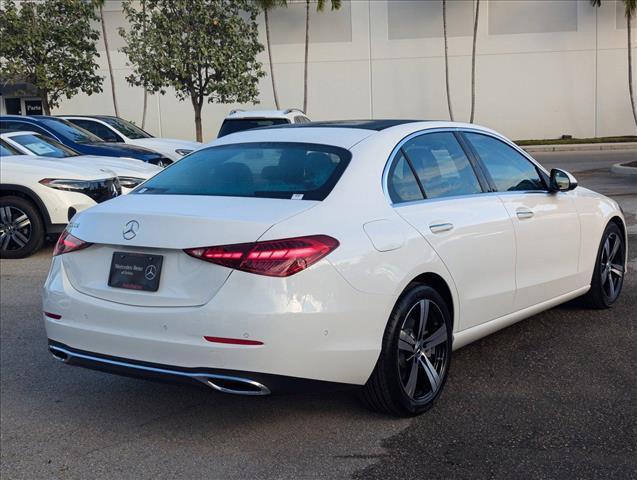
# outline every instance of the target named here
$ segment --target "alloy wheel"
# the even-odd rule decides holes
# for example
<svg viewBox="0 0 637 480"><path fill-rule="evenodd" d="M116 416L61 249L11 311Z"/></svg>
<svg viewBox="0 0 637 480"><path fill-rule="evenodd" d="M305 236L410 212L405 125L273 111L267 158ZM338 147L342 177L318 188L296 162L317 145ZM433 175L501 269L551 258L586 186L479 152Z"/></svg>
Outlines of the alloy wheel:
<svg viewBox="0 0 637 480"><path fill-rule="evenodd" d="M622 239L617 233L612 232L606 238L603 247L601 257L601 266L600 270L602 289L609 302L613 302L618 296L621 290L624 272L624 260L625 252Z"/></svg>
<svg viewBox="0 0 637 480"><path fill-rule="evenodd" d="M402 323L399 340L398 351L398 369L404 391L411 399L417 402L428 402L436 395L441 386L446 373L448 354L450 347L450 340L445 319L438 305L431 300L423 299L410 308Z"/></svg>
<svg viewBox="0 0 637 480"><path fill-rule="evenodd" d="M5 251L14 250L18 250L25 247L30 242L32 231L31 221L28 216L24 211L17 207L8 205L0 208L0 250Z"/></svg>

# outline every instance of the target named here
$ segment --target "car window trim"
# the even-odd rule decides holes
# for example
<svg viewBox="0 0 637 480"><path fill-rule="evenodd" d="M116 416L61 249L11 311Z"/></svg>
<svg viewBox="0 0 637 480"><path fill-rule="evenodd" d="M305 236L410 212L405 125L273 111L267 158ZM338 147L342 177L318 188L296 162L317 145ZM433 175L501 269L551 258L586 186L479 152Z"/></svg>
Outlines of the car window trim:
<svg viewBox="0 0 637 480"><path fill-rule="evenodd" d="M424 200L428 198L424 187L418 175L411 159L405 149L401 147L400 151L404 157L409 167L411 172L415 179L420 191ZM403 203L405 202L400 202Z"/></svg>
<svg viewBox="0 0 637 480"><path fill-rule="evenodd" d="M495 186L490 176L486 170L483 163L470 143L461 132L455 131L453 133L469 161L479 182L484 193L496 191Z"/></svg>
<svg viewBox="0 0 637 480"><path fill-rule="evenodd" d="M482 195L490 192L487 186L482 181L463 145L456 137L456 131L462 130L460 128L448 127L439 127L441 128L426 129L413 132L402 139L394 148L390 154L384 168L382 179L382 185L385 196L391 206L395 206L424 201L449 199L475 195ZM418 137L433 133L451 133L458 143L461 149L467 158L471 166L482 191L477 193L450 196L446 197L438 197L428 198L419 178L415 173L414 166L403 148L406 143ZM398 153L402 153L415 177L424 198L420 200L414 200L406 202L394 202L391 198L388 187L389 175L390 170L396 159Z"/></svg>

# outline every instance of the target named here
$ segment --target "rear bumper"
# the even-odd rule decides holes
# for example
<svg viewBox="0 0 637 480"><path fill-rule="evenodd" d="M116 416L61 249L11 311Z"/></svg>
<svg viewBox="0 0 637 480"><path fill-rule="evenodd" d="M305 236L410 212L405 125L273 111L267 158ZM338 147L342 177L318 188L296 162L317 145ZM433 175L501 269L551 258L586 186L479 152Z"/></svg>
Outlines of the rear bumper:
<svg viewBox="0 0 637 480"><path fill-rule="evenodd" d="M54 357L66 364L123 376L155 381L186 384L212 389L224 393L253 396L259 396L282 393L296 393L319 392L342 390L356 386L340 383L312 380L278 375L221 369L203 368L187 368L144 362L78 350L56 341L49 340L49 350Z"/></svg>
<svg viewBox="0 0 637 480"><path fill-rule="evenodd" d="M211 301L202 306L184 307L137 307L103 300L78 292L69 282L59 257L55 257L44 288L43 310L62 317L56 319L43 316L48 336L52 345L62 345L69 352L88 352L91 357L124 359L125 365L101 365L100 369L125 367L129 372L129 364L169 366L170 376L201 383L200 378L192 378L174 371L227 375L239 371L247 379L258 379L268 375L268 389L278 390L280 381L273 381L269 376L293 378L297 384L302 380L358 385L363 385L369 377L380 353L382 337L394 300L388 296L361 293L351 287L326 260L301 273L287 278L264 277L237 271L233 272ZM206 340L204 336L257 340L261 345L246 345L215 343ZM75 355L72 364L90 363L95 361ZM137 368L146 376L157 372Z"/></svg>

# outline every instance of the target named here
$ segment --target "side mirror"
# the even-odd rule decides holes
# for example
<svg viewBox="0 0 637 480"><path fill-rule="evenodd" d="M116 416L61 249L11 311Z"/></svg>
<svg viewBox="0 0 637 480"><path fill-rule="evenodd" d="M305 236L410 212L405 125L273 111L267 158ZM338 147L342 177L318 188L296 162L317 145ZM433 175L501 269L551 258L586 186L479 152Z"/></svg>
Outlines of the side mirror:
<svg viewBox="0 0 637 480"><path fill-rule="evenodd" d="M557 169L552 169L550 175L550 191L554 192L563 191L561 192L569 191L575 189L578 185L576 178L571 174L563 170Z"/></svg>

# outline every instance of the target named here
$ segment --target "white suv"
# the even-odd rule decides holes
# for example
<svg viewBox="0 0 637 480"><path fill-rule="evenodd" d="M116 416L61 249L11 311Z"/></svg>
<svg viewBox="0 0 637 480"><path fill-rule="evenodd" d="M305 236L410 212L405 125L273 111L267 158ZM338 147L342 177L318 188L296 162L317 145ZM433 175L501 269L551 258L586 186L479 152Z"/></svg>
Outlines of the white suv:
<svg viewBox="0 0 637 480"><path fill-rule="evenodd" d="M238 109L232 110L224 120L217 136L219 138L234 133L246 130L263 127L269 127L279 125L305 123L311 122L301 110L292 108L283 110L258 110L246 111Z"/></svg>

